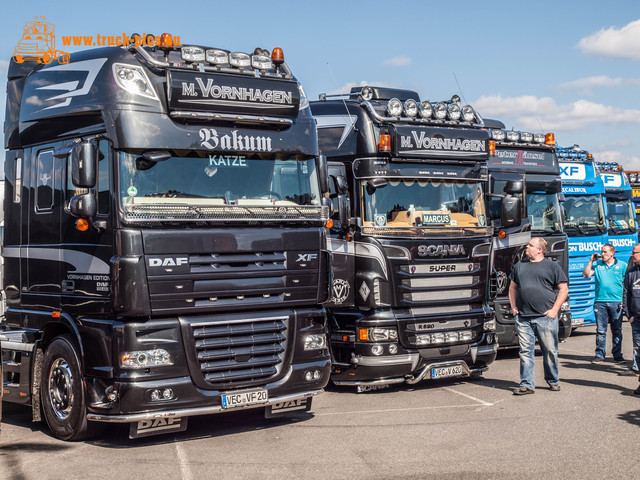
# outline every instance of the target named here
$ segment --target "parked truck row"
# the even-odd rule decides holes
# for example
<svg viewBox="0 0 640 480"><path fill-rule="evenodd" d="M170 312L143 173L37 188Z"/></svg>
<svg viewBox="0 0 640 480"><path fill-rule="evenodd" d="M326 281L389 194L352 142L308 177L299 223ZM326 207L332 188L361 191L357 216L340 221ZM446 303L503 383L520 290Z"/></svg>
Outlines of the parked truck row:
<svg viewBox="0 0 640 480"><path fill-rule="evenodd" d="M66 63L11 60L8 71L5 147L6 148L3 228L3 295L7 295L1 335L3 400L31 406L34 421L45 419L54 436L66 440L84 439L105 422L129 424L131 438L185 430L189 417L244 409L263 408L267 417L310 409L313 398L330 382L366 391L394 384L482 374L495 359L499 347L517 346L514 322L506 296L510 271L532 236L543 236L550 244L550 257L573 273L572 237L584 235L583 244L602 243L607 235L636 227L627 218L624 223L609 224L604 212L623 214L622 199L628 196L620 185L607 192L591 164L590 176L569 177L586 163L561 162L554 136L507 131L501 121L485 119L457 96L430 103L413 91L374 86L356 87L344 95L323 95L311 103L285 61L282 49L256 49L251 54L204 46L172 44L172 36L163 35L160 46L140 46L133 36L131 45L74 52ZM562 306L561 339L571 334L572 316L588 322L588 306L575 303ZM603 218L577 219L580 200L594 204ZM576 303L584 297L571 276Z"/></svg>

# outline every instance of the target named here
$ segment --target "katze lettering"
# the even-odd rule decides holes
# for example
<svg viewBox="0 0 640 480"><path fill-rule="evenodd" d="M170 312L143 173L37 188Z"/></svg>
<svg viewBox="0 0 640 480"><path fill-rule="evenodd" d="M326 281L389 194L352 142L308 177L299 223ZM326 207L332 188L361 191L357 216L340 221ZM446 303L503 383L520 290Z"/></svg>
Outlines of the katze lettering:
<svg viewBox="0 0 640 480"><path fill-rule="evenodd" d="M219 166L234 167L248 167L247 161L246 157L242 156L231 156L213 155L209 155L209 165L219 167Z"/></svg>

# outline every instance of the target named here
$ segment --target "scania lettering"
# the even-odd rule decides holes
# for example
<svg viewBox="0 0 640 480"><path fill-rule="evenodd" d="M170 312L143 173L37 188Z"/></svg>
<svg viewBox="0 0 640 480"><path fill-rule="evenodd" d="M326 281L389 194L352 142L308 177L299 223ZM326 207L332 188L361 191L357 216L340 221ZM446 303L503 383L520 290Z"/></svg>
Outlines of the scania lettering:
<svg viewBox="0 0 640 480"><path fill-rule="evenodd" d="M603 245L608 242L608 230L609 226L606 215L607 209L604 197L605 191L603 179L599 174L592 155L575 144L573 147L557 148L556 153L560 161L560 173L562 180L562 191L565 197L563 205L565 211L564 228L569 237L569 296L573 327L578 327L584 324L595 324L593 305L595 298L595 285L593 277L583 279L582 272L592 254L600 252Z"/></svg>
<svg viewBox="0 0 640 480"><path fill-rule="evenodd" d="M4 199L7 227L3 253L6 263L7 329L1 332L4 400L31 405L35 421L42 414L56 438L78 440L102 423L129 423L131 437L184 430L190 416L261 407L270 416L311 407L311 400L329 382L330 370L325 303L330 294L329 263L326 241L329 208L326 161L319 156L315 124L303 90L284 61L282 50L255 50L252 55L198 46L172 46L165 34L162 46L105 48L73 53L67 65L10 62L8 73L5 131L7 194Z"/></svg>
<svg viewBox="0 0 640 480"><path fill-rule="evenodd" d="M637 241L637 228L633 203L632 188L621 166L616 163L606 162L596 162L605 187L606 213L609 227L608 234L608 242L616 248L615 257L628 264L633 246Z"/></svg>
<svg viewBox="0 0 640 480"><path fill-rule="evenodd" d="M525 248L532 236L544 238L548 242L549 250L546 255L568 272L568 239L564 232L560 201L562 197L559 165L555 152L555 137L554 133L534 134L528 132L506 131L502 122L494 120L485 120L485 124L490 127L491 137L495 142L496 155L489 158L490 187L489 206L489 216L494 227L491 287L493 299L491 303L496 315L496 326L500 348L518 347L519 343L515 327L515 321L508 298L509 277L513 266L523 258ZM501 202L505 195L514 195L522 200L521 223L514 225L503 225L501 219ZM559 339L564 340L570 335L572 327L568 300L562 306L559 315ZM579 168L575 174L581 174Z"/></svg>
<svg viewBox="0 0 640 480"><path fill-rule="evenodd" d="M445 377L462 377L484 371L497 355L493 316L487 302L488 267L493 229L487 222L485 200L489 151L488 136L480 117L470 106L461 107L457 96L446 102L421 102L417 92L370 86L352 89L350 93L312 102L311 107L317 121L321 154L328 156L331 197L334 203L334 222L329 241L333 262L333 298L329 304L331 344L334 361L332 379L335 384L355 386L358 391L371 391L373 387Z"/></svg>

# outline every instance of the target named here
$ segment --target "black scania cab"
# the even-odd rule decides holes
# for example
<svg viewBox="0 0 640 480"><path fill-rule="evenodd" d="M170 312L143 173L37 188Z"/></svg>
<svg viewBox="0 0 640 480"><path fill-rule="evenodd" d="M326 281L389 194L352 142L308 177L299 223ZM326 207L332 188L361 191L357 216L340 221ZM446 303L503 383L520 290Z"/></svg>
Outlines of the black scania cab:
<svg viewBox="0 0 640 480"><path fill-rule="evenodd" d="M563 228L561 181L558 161L555 152L555 139L553 134L533 134L528 132L506 131L502 122L485 118L485 123L495 144L495 155L489 158L489 189L488 202L489 216L495 228L492 263L492 298L491 305L495 312L499 348L518 347L514 318L508 298L509 276L514 265L523 258L525 248L532 236L544 238L550 246L546 256L557 262L568 276L568 240ZM521 223L510 226L503 225L500 216L501 198L508 192L518 196L522 202ZM571 335L571 317L568 300L562 305L559 317L559 339L564 340ZM514 191L515 184L519 187Z"/></svg>
<svg viewBox="0 0 640 480"><path fill-rule="evenodd" d="M317 120L320 150L328 159L331 196L334 202L334 222L329 241L333 259L333 284L329 325L333 359L332 380L335 384L356 386L363 391L394 383L415 383L425 379L467 376L484 371L495 358L497 349L493 312L488 306L489 262L493 229L487 221L485 197L487 182L488 136L481 119L469 105L460 109L459 98L437 103L421 102L418 94L412 91L375 87L353 88L349 94L332 99L321 94L320 101L310 103L313 114ZM509 196L504 201L504 222L520 221L509 217L521 208L517 197Z"/></svg>
<svg viewBox="0 0 640 480"><path fill-rule="evenodd" d="M6 330L2 332L5 401L31 403L37 420L41 409L55 437L78 440L97 422L130 423L132 437L185 429L188 416L262 407L268 415L306 409L329 380L330 366L325 309L320 306L329 296L329 256L325 248L329 207L325 159L319 158L315 125L305 94L285 63L280 48L270 53L257 48L253 55L202 46L100 48L72 54L69 64L10 63L5 128L7 194L5 198L6 232L4 249L7 302Z"/></svg>

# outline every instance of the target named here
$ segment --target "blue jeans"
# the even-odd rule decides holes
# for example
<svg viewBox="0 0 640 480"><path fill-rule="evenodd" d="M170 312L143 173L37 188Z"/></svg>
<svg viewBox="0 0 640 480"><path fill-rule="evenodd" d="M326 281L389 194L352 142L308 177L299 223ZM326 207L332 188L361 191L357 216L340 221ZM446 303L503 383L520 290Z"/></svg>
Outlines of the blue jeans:
<svg viewBox="0 0 640 480"><path fill-rule="evenodd" d="M640 370L640 316L634 318L634 321L631 325L632 329L633 347L633 358L632 369L637 372Z"/></svg>
<svg viewBox="0 0 640 480"><path fill-rule="evenodd" d="M520 371L521 385L535 391L534 378L534 353L536 336L542 350L544 369L544 378L549 385L555 385L559 383L558 368L558 333L559 325L558 318L550 318L546 316L536 317L524 317L516 315L515 320L517 333L519 341Z"/></svg>
<svg viewBox="0 0 640 480"><path fill-rule="evenodd" d="M595 355L600 358L605 359L606 339L608 324L611 324L612 338L612 353L615 358L622 357L622 317L621 302L594 302L594 311L596 319L597 332L596 333L596 346Z"/></svg>

